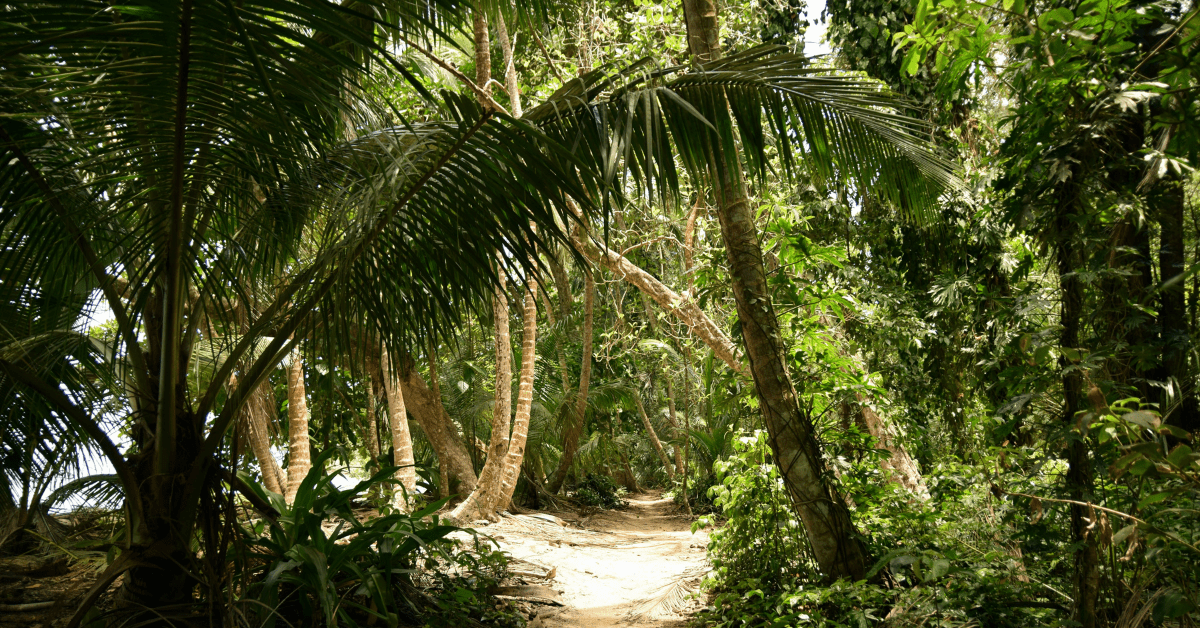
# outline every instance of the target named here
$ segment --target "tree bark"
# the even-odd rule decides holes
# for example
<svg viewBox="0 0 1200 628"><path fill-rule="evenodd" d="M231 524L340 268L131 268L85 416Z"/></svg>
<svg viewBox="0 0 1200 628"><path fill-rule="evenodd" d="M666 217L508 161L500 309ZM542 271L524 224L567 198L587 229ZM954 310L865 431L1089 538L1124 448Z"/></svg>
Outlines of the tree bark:
<svg viewBox="0 0 1200 628"><path fill-rule="evenodd" d="M288 479L285 499L288 504L292 504L304 478L311 469L311 453L309 435L309 413L307 405L303 363L301 355L298 351L293 354L288 374L289 457L287 475Z"/></svg>
<svg viewBox="0 0 1200 628"><path fill-rule="evenodd" d="M635 390L634 397L637 410L641 418L652 445L663 463L668 476L673 480L675 476L675 471L670 458L665 451L652 425L649 417L645 409L639 393Z"/></svg>
<svg viewBox="0 0 1200 628"><path fill-rule="evenodd" d="M497 39L502 52L505 69L505 83L510 102L509 112L515 117L520 118L523 113L513 54L513 49L503 14L498 14L496 26Z"/></svg>
<svg viewBox="0 0 1200 628"><path fill-rule="evenodd" d="M1072 172L1071 180L1060 190L1055 220L1056 260L1061 292L1061 320L1060 347L1076 349L1080 347L1080 329L1083 313L1083 287L1076 271L1082 267L1083 255L1078 242L1080 237L1077 219L1078 205L1077 172ZM1092 513L1084 506L1072 503L1070 510L1072 541L1075 547L1074 558L1072 619L1084 628L1093 628L1099 624L1096 608L1100 588L1099 554L1096 537L1090 533ZM1071 361L1063 354L1059 359L1062 376L1064 403L1061 421L1070 426L1072 434L1067 445L1068 468L1066 478L1068 496L1075 502L1093 502L1093 481L1090 457L1082 426L1076 425L1076 417L1082 408L1083 379L1079 369L1071 369Z"/></svg>
<svg viewBox="0 0 1200 628"><path fill-rule="evenodd" d="M284 494L286 482L286 477L271 452L268 423L274 412L274 394L269 380L262 383L251 392L248 400L240 411L239 421L259 465L264 487L275 493ZM230 378L230 390L237 387L237 376Z"/></svg>
<svg viewBox="0 0 1200 628"><path fill-rule="evenodd" d="M386 347L381 347L381 364L388 409L389 424L392 438L393 454L393 465L398 467L395 476L400 488L395 497L396 506L405 511L411 510L411 499L415 493L417 476L411 436L403 392L392 369Z"/></svg>
<svg viewBox="0 0 1200 628"><path fill-rule="evenodd" d="M442 404L441 399L427 384L416 369L411 357L406 356L399 370L401 387L408 411L421 427L450 480L457 482L457 487L449 486L451 490L467 494L474 489L478 481L472 466L470 457L456 428Z"/></svg>
<svg viewBox="0 0 1200 628"><path fill-rule="evenodd" d="M490 436L486 460L482 469L475 489L450 513L449 518L461 524L491 516L500 499L502 474L505 454L509 446L509 426L511 414L512 355L509 319L510 315L506 286L503 273L500 274L500 282L493 297L493 311L495 338L495 369L494 398Z"/></svg>
<svg viewBox="0 0 1200 628"><path fill-rule="evenodd" d="M594 263L603 267L632 284L681 321L691 332L711 349L715 355L742 376L749 378L751 374L731 339L701 310L696 302L682 297L618 253L609 249L602 244L588 242L581 238L575 238L574 242L578 251Z"/></svg>
<svg viewBox="0 0 1200 628"><path fill-rule="evenodd" d="M670 377L668 375L665 379L668 405L668 420L671 426L675 431L679 442L686 443L688 438L686 430L681 428L678 421L674 397L673 385ZM685 474L685 465L683 457L683 445L676 445L674 448L674 456L677 473L681 475Z"/></svg>
<svg viewBox="0 0 1200 628"><path fill-rule="evenodd" d="M378 404L376 390L376 378L373 372L365 381L367 389L366 393L367 401L364 441L368 454L373 463L378 464L381 451L380 442L378 436L378 424L376 411ZM370 370L374 371L373 366Z"/></svg>
<svg viewBox="0 0 1200 628"><path fill-rule="evenodd" d="M476 9L473 18L474 51L476 76L475 83L489 98L492 93L491 84L491 66L490 45L487 18L483 12ZM487 107L484 102L479 103Z"/></svg>
<svg viewBox="0 0 1200 628"><path fill-rule="evenodd" d="M811 419L802 408L789 376L777 320L766 281L761 247L741 170L729 171L720 143L710 136L711 182L715 188L720 226L725 242L742 334L774 455L797 511L806 529L815 559L826 577L860 579L865 575L868 561L867 551L854 529L847 506L828 486L826 468L814 434ZM716 8L712 0L683 0L689 28L689 44L693 57L699 60L716 60L721 56Z"/></svg>
<svg viewBox="0 0 1200 628"><path fill-rule="evenodd" d="M517 405L511 437L504 461L499 500L495 507L507 507L511 501L523 462L531 414L536 357L537 321L536 291L538 287L536 279L530 277L524 303L523 318L523 338L521 372L519 381Z"/></svg>
<svg viewBox="0 0 1200 628"><path fill-rule="evenodd" d="M879 447L885 449L890 453L890 457L881 463L884 469L890 472L891 476L903 487L921 500L928 500L930 495L916 462L909 454L904 446L894 437L883 418L869 405L865 397L859 394L859 419L866 430L877 442Z"/></svg>
<svg viewBox="0 0 1200 628"><path fill-rule="evenodd" d="M587 400L591 374L594 296L595 286L591 269L584 268L585 309L582 333L582 352L580 382L576 395L575 404L569 417L570 421L564 433L563 453L557 469L548 482L547 489L551 494L556 494L561 490L579 447L579 439L583 432Z"/></svg>

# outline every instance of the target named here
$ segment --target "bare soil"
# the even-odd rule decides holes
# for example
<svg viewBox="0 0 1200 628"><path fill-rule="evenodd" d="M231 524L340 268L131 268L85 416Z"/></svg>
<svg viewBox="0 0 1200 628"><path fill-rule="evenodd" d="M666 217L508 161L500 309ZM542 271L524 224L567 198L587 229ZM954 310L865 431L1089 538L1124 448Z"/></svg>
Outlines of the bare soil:
<svg viewBox="0 0 1200 628"><path fill-rule="evenodd" d="M691 534L690 520L678 514L673 503L656 492L630 496L628 509L598 512L589 516L560 512L507 517L479 530L496 539L504 550L514 558L512 568L516 573L553 574L551 578L524 577L529 584L542 584L557 592L561 606L536 603L531 628L602 628L624 626L683 628L688 615L701 605L692 596L707 568L704 552L709 539L704 531Z"/></svg>

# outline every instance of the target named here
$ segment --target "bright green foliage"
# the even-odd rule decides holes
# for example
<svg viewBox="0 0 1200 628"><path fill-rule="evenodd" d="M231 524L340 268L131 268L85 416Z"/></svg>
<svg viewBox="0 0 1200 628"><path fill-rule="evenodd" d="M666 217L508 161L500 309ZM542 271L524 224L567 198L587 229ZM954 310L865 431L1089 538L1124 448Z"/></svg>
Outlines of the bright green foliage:
<svg viewBox="0 0 1200 628"><path fill-rule="evenodd" d="M719 626L762 626L789 625L801 617L786 596L804 582L811 581L815 566L810 559L806 540L796 516L790 507L777 466L772 461L766 432L761 430L734 439L732 456L714 465L719 483L708 490L725 521L723 526L710 534L709 557L713 564L712 583L716 590L714 618ZM713 519L705 517L694 524L693 530L708 525Z"/></svg>
<svg viewBox="0 0 1200 628"><path fill-rule="evenodd" d="M253 522L246 531L245 547L232 558L249 568L239 572L245 590L238 607L259 626L293 625L319 619L327 626L343 626L412 624L418 621L434 621L434 625L456 625L467 619L489 619L502 626L522 625L512 613L498 612L487 602L486 589L505 577L508 561L475 536L474 548L463 549L446 536L463 529L426 519L445 504L444 498L410 514L386 513L360 521L351 504L372 486L393 474L390 467L349 489L339 490L332 485L334 475L321 470L330 454L315 459L313 468L304 479L293 506L286 505L282 497L242 478L263 501L271 504L280 515Z"/></svg>

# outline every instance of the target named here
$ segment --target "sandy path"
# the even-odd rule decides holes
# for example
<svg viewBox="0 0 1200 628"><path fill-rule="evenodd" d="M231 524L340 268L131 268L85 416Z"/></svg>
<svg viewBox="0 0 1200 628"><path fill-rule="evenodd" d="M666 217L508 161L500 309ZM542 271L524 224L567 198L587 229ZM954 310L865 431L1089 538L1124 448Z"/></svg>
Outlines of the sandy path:
<svg viewBox="0 0 1200 628"><path fill-rule="evenodd" d="M704 549L709 539L703 530L693 535L688 520L675 516L673 503L654 494L631 495L628 509L621 511L603 511L587 518L567 513L553 513L568 523L564 525L528 515L506 518L480 531L497 539L503 549L514 557L513 569L544 573L554 569L554 577L548 582L529 579L530 584L544 583L559 592L563 607L541 606L530 626L539 628L649 626L680 628L685 625L684 614L698 603L685 597L694 590L707 567Z"/></svg>

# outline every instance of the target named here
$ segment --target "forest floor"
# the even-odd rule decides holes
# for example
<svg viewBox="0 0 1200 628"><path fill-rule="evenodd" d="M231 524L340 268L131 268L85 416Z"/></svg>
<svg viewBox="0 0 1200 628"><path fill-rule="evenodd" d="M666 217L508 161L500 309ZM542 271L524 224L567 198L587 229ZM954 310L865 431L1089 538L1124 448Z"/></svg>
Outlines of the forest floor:
<svg viewBox="0 0 1200 628"><path fill-rule="evenodd" d="M704 552L709 539L706 531L690 532L691 519L680 515L672 501L661 497L661 491L631 495L627 509L541 512L502 517L499 522L477 526L479 534L493 538L513 558L507 591L530 620L529 628L685 627L687 616L703 605L692 596L708 568ZM103 555L69 565L65 556L30 558L14 557L0 558L0 627L51 628L66 621L103 566Z"/></svg>
<svg viewBox="0 0 1200 628"><path fill-rule="evenodd" d="M497 540L503 550L513 557L511 568L516 574L548 574L546 578L527 577L523 580L548 587L552 604L536 604L530 628L602 628L624 626L682 628L688 615L702 605L692 597L708 567L705 556L708 535L702 530L692 535L689 519L677 514L675 505L657 492L630 496L628 508L587 514L565 512L526 514L507 517L478 530Z"/></svg>

